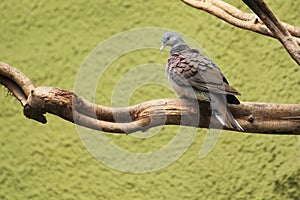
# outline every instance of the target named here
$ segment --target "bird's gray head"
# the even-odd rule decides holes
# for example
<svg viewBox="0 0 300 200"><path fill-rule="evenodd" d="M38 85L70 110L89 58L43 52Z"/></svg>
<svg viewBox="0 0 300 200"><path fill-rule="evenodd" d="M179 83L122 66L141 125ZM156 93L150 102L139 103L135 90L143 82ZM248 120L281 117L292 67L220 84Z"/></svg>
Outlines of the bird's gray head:
<svg viewBox="0 0 300 200"><path fill-rule="evenodd" d="M184 42L180 35L175 32L169 31L171 32L167 32L163 35L161 41L162 39L162 45L160 49L161 52L166 46L168 46L173 47L178 44L183 43L184 43Z"/></svg>

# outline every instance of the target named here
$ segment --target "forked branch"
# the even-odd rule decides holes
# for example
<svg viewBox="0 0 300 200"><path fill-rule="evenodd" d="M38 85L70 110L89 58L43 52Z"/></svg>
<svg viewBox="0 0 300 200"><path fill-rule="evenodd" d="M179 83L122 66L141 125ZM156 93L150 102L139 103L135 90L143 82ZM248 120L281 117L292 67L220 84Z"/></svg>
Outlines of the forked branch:
<svg viewBox="0 0 300 200"><path fill-rule="evenodd" d="M256 14L246 13L238 9L231 5L220 0L180 0L188 5L198 9L203 10L233 25L240 28L249 30L268 36L278 39L283 45L286 49L292 58L300 65L300 28L280 21L275 15L262 0L243 0Z"/></svg>

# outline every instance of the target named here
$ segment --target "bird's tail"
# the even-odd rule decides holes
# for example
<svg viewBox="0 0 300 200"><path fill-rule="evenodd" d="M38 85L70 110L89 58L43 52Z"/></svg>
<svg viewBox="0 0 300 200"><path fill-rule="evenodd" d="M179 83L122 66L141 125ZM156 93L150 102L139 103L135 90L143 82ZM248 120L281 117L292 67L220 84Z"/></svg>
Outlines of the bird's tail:
<svg viewBox="0 0 300 200"><path fill-rule="evenodd" d="M210 94L211 101L212 113L218 120L223 126L241 131L245 131L244 130L240 125L234 118L227 104L226 97L223 95L215 95Z"/></svg>
<svg viewBox="0 0 300 200"><path fill-rule="evenodd" d="M227 114L226 119L227 117L227 123L225 124L230 124L231 128L234 128L240 131L244 131L244 130L240 125L234 118L231 112L228 107L227 105L227 111L226 116Z"/></svg>

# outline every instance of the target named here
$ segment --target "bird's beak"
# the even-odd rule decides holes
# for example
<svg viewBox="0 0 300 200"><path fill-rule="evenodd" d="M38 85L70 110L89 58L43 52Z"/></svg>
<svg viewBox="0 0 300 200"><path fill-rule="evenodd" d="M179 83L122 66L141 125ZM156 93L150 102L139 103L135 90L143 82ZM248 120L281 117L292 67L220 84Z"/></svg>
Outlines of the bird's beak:
<svg viewBox="0 0 300 200"><path fill-rule="evenodd" d="M165 45L164 42L160 48L160 52L161 51L165 48Z"/></svg>

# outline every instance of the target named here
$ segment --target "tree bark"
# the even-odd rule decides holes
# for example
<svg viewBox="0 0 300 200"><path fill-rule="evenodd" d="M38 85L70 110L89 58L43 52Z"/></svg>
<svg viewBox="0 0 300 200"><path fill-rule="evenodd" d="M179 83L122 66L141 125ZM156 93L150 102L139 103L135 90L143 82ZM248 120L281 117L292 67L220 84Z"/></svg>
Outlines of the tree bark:
<svg viewBox="0 0 300 200"><path fill-rule="evenodd" d="M210 104L206 102L194 101L186 99L161 99L144 102L136 105L124 108L110 108L94 104L77 95L72 92L66 90L50 87L35 87L25 75L16 69L4 63L0 63L0 83L7 87L12 93L21 103L23 107L23 112L26 117L33 119L42 123L47 123L45 113L51 113L73 123L92 129L115 133L124 133L128 134L137 131L144 131L155 126L166 125L177 125L190 126L202 128L213 128L238 131L230 128L218 125L217 119L211 116ZM296 104L277 104L255 103L246 103L244 102L238 105L228 105L235 118L247 133L252 133L271 134L294 135L300 135L300 105ZM217 125L211 127L211 124Z"/></svg>
<svg viewBox="0 0 300 200"><path fill-rule="evenodd" d="M65 90L49 87L37 87L31 93L25 107L30 112L41 114L47 112L54 114L62 118L86 127L107 132L120 133L131 133L137 131L144 131L152 127L163 125L173 125L194 126L202 128L208 128L211 121L215 124L218 120L213 117L211 118L209 103L205 102L192 101L187 99L161 99L144 102L136 105L124 108L111 108L93 104L71 92ZM242 103L239 105L229 105L231 111L236 119L245 130L246 132L250 133L283 134L300 134L300 105L292 104L277 104L255 103ZM217 128L229 129L226 127L210 127ZM26 117L32 118L31 114ZM197 116L200 110L200 117Z"/></svg>

